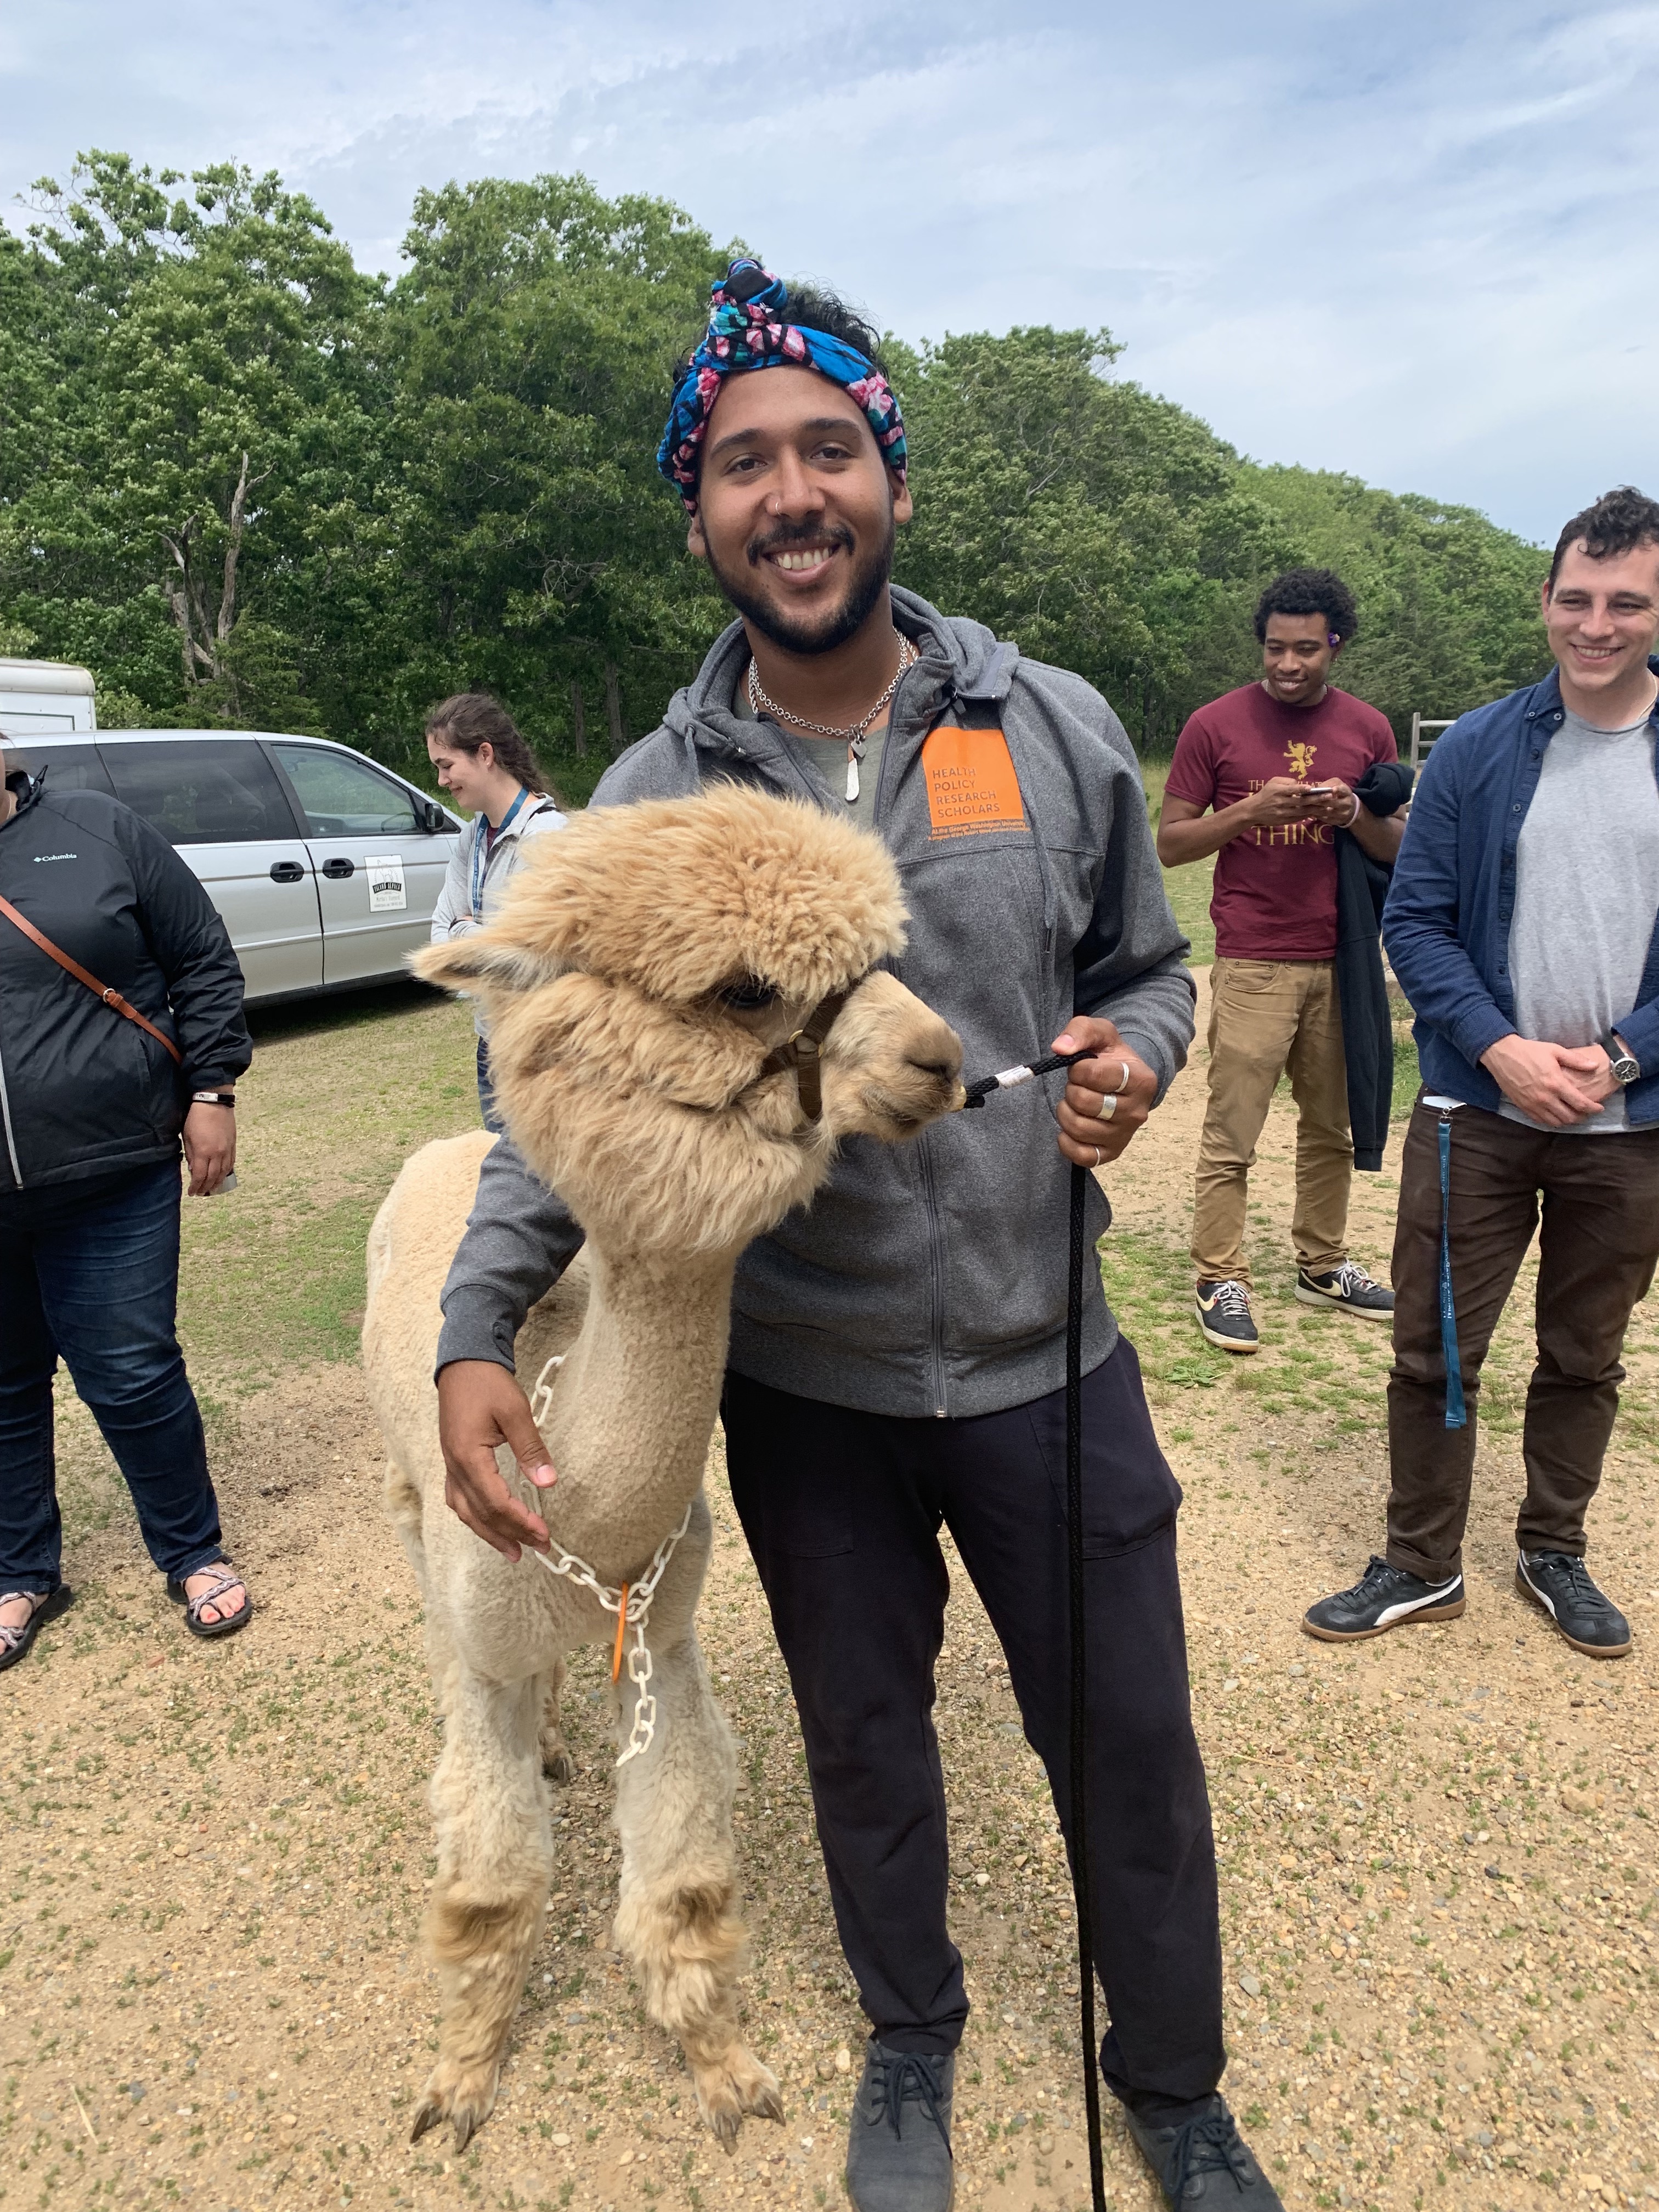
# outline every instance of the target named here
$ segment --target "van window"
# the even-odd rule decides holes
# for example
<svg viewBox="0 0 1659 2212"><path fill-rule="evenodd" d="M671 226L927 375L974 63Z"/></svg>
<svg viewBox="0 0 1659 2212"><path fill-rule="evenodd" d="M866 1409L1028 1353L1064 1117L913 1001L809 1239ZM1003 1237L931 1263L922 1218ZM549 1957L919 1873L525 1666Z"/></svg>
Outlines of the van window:
<svg viewBox="0 0 1659 2212"><path fill-rule="evenodd" d="M32 775L49 768L46 789L49 793L89 789L108 796L112 792L111 782L94 746L90 743L75 745L55 745L27 741L6 744L0 751L0 773L9 775L23 769Z"/></svg>
<svg viewBox="0 0 1659 2212"><path fill-rule="evenodd" d="M251 841L293 840L296 833L292 812L276 775L254 741L230 739L104 742L100 747L117 795L177 846Z"/></svg>
<svg viewBox="0 0 1659 2212"><path fill-rule="evenodd" d="M296 743L281 742L270 747L292 782L312 836L406 835L418 830L411 796L400 786L351 755Z"/></svg>

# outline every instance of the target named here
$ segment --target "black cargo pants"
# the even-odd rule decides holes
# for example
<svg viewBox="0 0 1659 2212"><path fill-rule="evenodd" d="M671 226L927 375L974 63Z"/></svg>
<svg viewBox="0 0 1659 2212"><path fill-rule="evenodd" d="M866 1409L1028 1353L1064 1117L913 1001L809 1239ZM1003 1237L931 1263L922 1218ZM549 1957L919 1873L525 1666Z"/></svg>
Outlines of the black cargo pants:
<svg viewBox="0 0 1659 2212"><path fill-rule="evenodd" d="M1069 1841L1069 1669L1063 1392L992 1415L952 1419L889 1418L800 1398L729 1373L722 1406L732 1492L763 1583L799 1710L831 1898L845 1954L877 2038L896 2049L938 2054L957 2046L968 2011L961 1957L948 1933L945 1784L932 1717L948 1584L938 1532L947 1526L1001 1642L1027 1739L1043 1762ZM1133 1349L1124 1340L1085 1381L1084 1474L1088 1661L1088 1810L1097 1966L1111 2021L1100 2052L1106 2079L1121 2097L1148 2111L1207 2096L1224 2068L1216 1866L1205 1775L1192 1727L1173 1520L1181 1495L1155 1438Z"/></svg>

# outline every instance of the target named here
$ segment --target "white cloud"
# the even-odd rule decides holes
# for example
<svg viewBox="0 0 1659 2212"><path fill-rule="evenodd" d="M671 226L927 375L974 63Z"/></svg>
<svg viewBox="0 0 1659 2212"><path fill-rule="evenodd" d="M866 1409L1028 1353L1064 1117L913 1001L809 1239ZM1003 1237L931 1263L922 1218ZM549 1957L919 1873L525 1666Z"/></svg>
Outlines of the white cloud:
<svg viewBox="0 0 1659 2212"><path fill-rule="evenodd" d="M1613 480L1659 481L1650 395L1659 317L1645 263L1659 196L1651 144L1659 6L1288 0L1245 10L1212 0L1167 8L826 0L809 15L755 0L600 6L596 0L492 0L465 9L428 0L295 0L280 10L184 0L159 13L103 0L63 0L0 33L9 189L94 143L186 167L234 155L311 190L365 263L393 268L415 189L453 178L582 167L604 190L663 192L721 238L741 234L782 266L836 282L907 337L1028 321L1111 325L1129 347L1120 369L1202 413L1224 437L1261 458L1350 469L1378 482L1477 504L1536 537Z"/></svg>

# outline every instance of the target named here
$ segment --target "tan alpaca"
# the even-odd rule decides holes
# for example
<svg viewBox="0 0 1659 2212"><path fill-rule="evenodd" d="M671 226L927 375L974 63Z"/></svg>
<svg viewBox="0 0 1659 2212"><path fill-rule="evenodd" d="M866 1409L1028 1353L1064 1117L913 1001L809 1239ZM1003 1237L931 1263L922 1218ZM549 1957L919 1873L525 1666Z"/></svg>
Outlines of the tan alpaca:
<svg viewBox="0 0 1659 2212"><path fill-rule="evenodd" d="M623 1847L616 1938L636 1969L649 2014L682 2042L706 2120L729 2148L744 2114L782 2118L776 2081L739 2041L734 1987L744 1949L730 1830L736 1758L699 1651L693 1621L711 1544L702 1476L725 1365L733 1269L744 1248L818 1189L844 1137L904 1138L962 1100L954 1032L875 963L902 946L904 912L892 864L878 842L819 811L726 785L696 798L593 811L532 848L500 915L485 932L416 955L422 975L480 997L489 1023L494 1081L517 1144L586 1231L582 1257L528 1320L514 1348L520 1382L532 1388L550 1354L564 1352L542 1429L559 1477L551 1492L532 1492L502 1451L502 1473L605 1585L637 1579L663 1539L691 1515L655 1596L647 1630L658 1717L649 1748L620 1765L616 1818ZM490 1139L480 1133L428 1146L405 1166L371 1231L363 1349L369 1389L389 1451L389 1508L419 1577L446 1741L431 1786L439 1862L426 1927L444 1993L440 2050L413 2131L447 2120L461 2146L488 2116L548 1893L553 1851L543 1765L562 1758L553 1711L565 1654L587 1642L612 1645L617 1616L530 1559L508 1563L446 1508L433 1377L441 1289ZM851 988L823 1048L823 1118L806 1119L793 1073L762 1068L826 994ZM638 1694L626 1678L613 1707L626 1742Z"/></svg>

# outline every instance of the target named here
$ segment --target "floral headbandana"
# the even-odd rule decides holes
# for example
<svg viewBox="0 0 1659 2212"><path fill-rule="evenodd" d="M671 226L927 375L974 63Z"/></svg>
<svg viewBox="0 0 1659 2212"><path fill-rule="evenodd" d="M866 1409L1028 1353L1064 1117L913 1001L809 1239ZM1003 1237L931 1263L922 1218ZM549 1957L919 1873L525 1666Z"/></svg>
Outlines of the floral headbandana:
<svg viewBox="0 0 1659 2212"><path fill-rule="evenodd" d="M707 334L678 381L656 460L661 475L678 489L688 513L696 514L698 455L708 418L727 374L785 365L810 367L847 390L870 422L886 465L902 483L906 474L906 438L897 399L884 376L865 356L832 334L786 320L787 285L751 258L732 262L725 278L711 288L711 310Z"/></svg>

